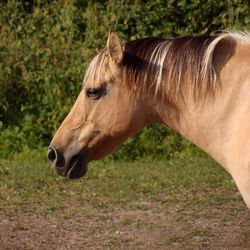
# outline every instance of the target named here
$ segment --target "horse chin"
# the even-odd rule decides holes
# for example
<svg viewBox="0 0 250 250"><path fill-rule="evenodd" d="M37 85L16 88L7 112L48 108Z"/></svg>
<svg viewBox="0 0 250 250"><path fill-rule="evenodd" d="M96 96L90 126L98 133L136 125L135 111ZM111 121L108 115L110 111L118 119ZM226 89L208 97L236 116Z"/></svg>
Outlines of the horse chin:
<svg viewBox="0 0 250 250"><path fill-rule="evenodd" d="M88 164L84 162L78 161L76 161L69 170L67 174L67 175L69 179L78 179L84 176L87 172L88 168Z"/></svg>

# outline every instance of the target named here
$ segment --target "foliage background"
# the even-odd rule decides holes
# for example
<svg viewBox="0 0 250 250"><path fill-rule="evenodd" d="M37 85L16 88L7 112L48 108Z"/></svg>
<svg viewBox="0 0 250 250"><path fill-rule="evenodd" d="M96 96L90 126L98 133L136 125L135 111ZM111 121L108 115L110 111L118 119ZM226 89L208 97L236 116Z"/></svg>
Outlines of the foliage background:
<svg viewBox="0 0 250 250"><path fill-rule="evenodd" d="M172 0L99 0L94 1L86 0L19 0L13 1L1 0L0 6L0 157L11 158L12 153L19 152L29 148L40 148L48 145L54 133L63 119L69 111L80 90L85 70L91 60L106 43L108 29L116 30L122 39L129 40L147 36L162 36L175 37L185 35L208 34L220 30L231 29L250 30L250 6L249 1L241 0L197 0L193 1L185 0L176 1ZM147 155L167 158L182 154L194 154L198 152L196 148L171 130L159 125L151 125L130 139L114 153L111 157L115 159L133 159Z"/></svg>

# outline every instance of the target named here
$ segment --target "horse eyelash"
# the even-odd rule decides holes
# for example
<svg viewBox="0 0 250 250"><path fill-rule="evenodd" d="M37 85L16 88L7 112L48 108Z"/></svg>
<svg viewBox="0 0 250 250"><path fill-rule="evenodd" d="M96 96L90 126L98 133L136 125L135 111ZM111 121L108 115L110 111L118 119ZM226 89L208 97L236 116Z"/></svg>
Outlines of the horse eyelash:
<svg viewBox="0 0 250 250"><path fill-rule="evenodd" d="M92 88L88 88L86 91L86 93L87 97L92 98L98 99L102 96L106 94L106 91L103 87L97 88L90 87Z"/></svg>
<svg viewBox="0 0 250 250"><path fill-rule="evenodd" d="M102 89L92 88L88 88L86 91L86 95L89 97L93 97L99 94L101 90Z"/></svg>

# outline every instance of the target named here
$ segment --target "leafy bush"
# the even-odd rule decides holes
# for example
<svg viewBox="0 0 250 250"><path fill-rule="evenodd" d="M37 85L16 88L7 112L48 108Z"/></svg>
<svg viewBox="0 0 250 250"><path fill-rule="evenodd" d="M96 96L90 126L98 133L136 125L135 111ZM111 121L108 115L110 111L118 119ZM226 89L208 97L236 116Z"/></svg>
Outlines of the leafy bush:
<svg viewBox="0 0 250 250"><path fill-rule="evenodd" d="M123 39L128 40L148 36L177 36L191 34L201 34L210 33L215 30L239 28L250 29L249 7L246 1L240 0L228 1L205 0L191 1L185 0L175 1L151 0L145 1L135 0L117 0L101 1L77 0L70 1L64 0L43 1L37 0L18 0L16 1L1 1L0 6L0 137L1 144L0 156L7 158L10 152L21 151L25 147L34 147L47 145L61 122L69 111L80 90L85 70L90 61L97 52L105 46L109 28L116 30ZM128 140L112 157L117 158L135 158L150 154L156 157L163 155L169 157L191 146L172 131L159 125L152 125Z"/></svg>

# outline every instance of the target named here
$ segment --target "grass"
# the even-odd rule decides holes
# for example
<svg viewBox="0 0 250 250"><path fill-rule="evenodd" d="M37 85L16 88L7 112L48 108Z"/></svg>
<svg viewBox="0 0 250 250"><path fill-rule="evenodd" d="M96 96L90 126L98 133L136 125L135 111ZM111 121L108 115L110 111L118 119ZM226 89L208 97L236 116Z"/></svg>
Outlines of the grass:
<svg viewBox="0 0 250 250"><path fill-rule="evenodd" d="M153 201L159 201L163 204L179 204L175 207L176 213L185 210L196 210L205 205L212 205L216 206L241 200L241 196L237 195L237 190L230 176L223 169L210 159L206 158L162 161L148 161L148 160L133 162L111 162L107 163L101 161L90 164L88 173L84 178L74 181L56 175L43 155L37 152L31 152L31 155L26 153L18 155L14 161L0 160L0 197L2 208L10 213L16 209L20 209L27 212L34 207L38 208L40 214L44 216L62 208L64 204L73 200L83 200L92 205L94 209L109 210L109 205L119 203L126 207L129 202L140 200ZM144 210L151 209L147 205L138 205L140 209Z"/></svg>
<svg viewBox="0 0 250 250"><path fill-rule="evenodd" d="M17 205L21 208L28 209L30 203L44 206L53 211L61 208L60 202L73 200L74 199L84 200L93 203L94 208L99 209L103 209L108 208L109 203L124 203L141 199L156 201L159 199L164 203L178 203L182 205L176 207L177 210L187 209L191 205L193 210L196 205L206 204L218 205L239 200L239 196L235 195L237 191L231 177L220 167L211 160L206 158L202 159L198 159L161 161L152 161L148 164L148 160L129 163L119 162L115 162L105 163L101 161L90 164L87 176L79 180L73 181L57 176L51 168L47 160L38 153L32 152L31 156L26 154L19 156L13 161L0 160L0 184L1 194L0 198L2 202L9 211ZM161 200L161 194L165 196L166 200ZM215 193L209 191L217 189L219 191ZM146 207L142 205L142 209L147 209Z"/></svg>
<svg viewBox="0 0 250 250"><path fill-rule="evenodd" d="M237 223L237 216L241 217L242 223L249 224L249 214L236 187L229 174L208 157L198 157L191 159L179 159L160 161L146 159L134 162L114 162L100 161L91 163L87 175L83 178L73 181L56 175L45 158L45 151L38 152L34 151L20 154L12 160L6 160L0 159L0 216L16 220L16 216L36 215L40 219L67 221L78 220L82 218L92 225L88 234L97 239L104 235L105 239L103 247L108 247L116 249L124 245L137 247L144 244L139 234L137 239L132 237L129 232L135 230L135 234L141 230L141 234L145 233L145 230L163 232L169 229L172 224L181 225L185 228L190 226L191 221L196 221L198 225L185 232L181 228L177 235L170 232L167 240L163 242L159 240L155 246L169 246L174 243L186 245L192 238L197 239L190 243L189 247L209 245L210 239L216 237L216 233L208 227L203 228L197 221L209 222L210 221L217 221L217 223ZM14 230L25 231L29 226L18 222L13 226ZM118 235L114 232L119 232L120 228L128 230L129 235ZM247 240L248 231L243 228L242 237ZM170 225L163 222L166 218L170 218ZM79 234L83 230L80 225L76 229ZM70 231L69 226L65 225L66 231ZM235 229L239 234L239 229Z"/></svg>

